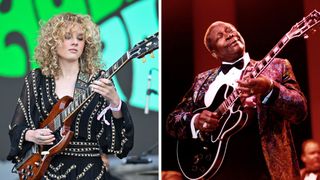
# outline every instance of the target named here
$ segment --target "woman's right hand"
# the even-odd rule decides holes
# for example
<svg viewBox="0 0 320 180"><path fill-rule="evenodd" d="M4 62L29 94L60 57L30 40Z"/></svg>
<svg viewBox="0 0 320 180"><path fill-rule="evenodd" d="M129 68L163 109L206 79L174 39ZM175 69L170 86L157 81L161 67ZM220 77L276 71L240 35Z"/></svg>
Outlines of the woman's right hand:
<svg viewBox="0 0 320 180"><path fill-rule="evenodd" d="M38 129L34 130L28 130L25 135L25 140L28 141L33 142L39 145L52 145L55 138L50 129Z"/></svg>

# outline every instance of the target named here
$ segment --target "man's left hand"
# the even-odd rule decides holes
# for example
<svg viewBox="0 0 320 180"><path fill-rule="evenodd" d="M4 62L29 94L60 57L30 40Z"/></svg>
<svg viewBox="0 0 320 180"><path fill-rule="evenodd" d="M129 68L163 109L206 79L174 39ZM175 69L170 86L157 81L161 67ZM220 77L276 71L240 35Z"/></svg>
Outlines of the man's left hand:
<svg viewBox="0 0 320 180"><path fill-rule="evenodd" d="M241 96L242 98L246 98L254 95L258 97L267 95L272 87L272 81L268 78L262 75L258 76L260 77L254 78L246 78L242 80L238 80L237 82L239 86L238 87L238 88L241 92Z"/></svg>

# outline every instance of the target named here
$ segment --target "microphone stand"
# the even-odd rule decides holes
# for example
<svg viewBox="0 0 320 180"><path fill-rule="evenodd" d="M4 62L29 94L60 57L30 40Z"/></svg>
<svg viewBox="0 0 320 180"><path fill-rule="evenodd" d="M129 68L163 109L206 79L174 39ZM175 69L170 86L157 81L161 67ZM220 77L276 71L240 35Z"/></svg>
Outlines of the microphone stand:
<svg viewBox="0 0 320 180"><path fill-rule="evenodd" d="M149 106L150 96L152 93L157 95L159 93L156 90L152 89L151 88L152 72L153 70L157 70L158 72L158 69L154 68L153 68L149 70L148 81L147 85L146 100L144 112L144 114L149 114Z"/></svg>
<svg viewBox="0 0 320 180"><path fill-rule="evenodd" d="M151 154L153 150L154 151L158 146L158 143L156 143L150 147L146 150L141 153L140 155L136 156L128 156L126 159L125 163L128 164L145 164L153 162L151 158L147 158L146 156Z"/></svg>

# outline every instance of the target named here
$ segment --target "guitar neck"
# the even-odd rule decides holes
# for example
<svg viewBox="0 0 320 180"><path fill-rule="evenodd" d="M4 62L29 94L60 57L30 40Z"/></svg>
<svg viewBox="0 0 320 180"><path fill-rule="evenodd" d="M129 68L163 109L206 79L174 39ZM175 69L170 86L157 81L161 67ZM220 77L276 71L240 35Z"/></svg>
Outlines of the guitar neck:
<svg viewBox="0 0 320 180"><path fill-rule="evenodd" d="M158 32L156 32L156 33L148 37L142 41L138 43L131 49L121 56L121 58L116 61L110 68L100 75L97 79L103 78L110 79L126 64L132 59L135 58L140 58L150 53L156 49L158 48ZM91 88L87 88L84 93L80 95L77 99L75 99L58 115L53 120L50 125L54 127L55 131L56 130L68 121L72 121L72 116L79 111L81 107L87 103L96 93L91 91ZM67 123L70 124L72 123Z"/></svg>
<svg viewBox="0 0 320 180"><path fill-rule="evenodd" d="M55 130L59 129L66 121L71 120L70 116L72 116L80 110L80 108L92 99L96 93L90 90L92 89L88 87L89 88L86 88L85 92L79 96L70 103L67 108L62 111L59 115L54 118L54 121L51 122L54 123ZM129 57L129 51L128 51L118 60L107 70L98 77L98 79L103 78L111 79L125 64L129 62L130 58Z"/></svg>
<svg viewBox="0 0 320 180"><path fill-rule="evenodd" d="M274 59L284 47L290 40L290 39L286 33L280 40L269 52L264 58L257 63L256 64L253 70L249 75L251 78L255 78L259 76L264 70Z"/></svg>
<svg viewBox="0 0 320 180"><path fill-rule="evenodd" d="M105 72L102 76L105 78L110 79L127 63L128 63L130 59L129 56L129 51L128 51L118 60L107 70Z"/></svg>
<svg viewBox="0 0 320 180"><path fill-rule="evenodd" d="M259 76L267 67L274 59L284 47L290 40L290 39L286 33L280 40L269 52L264 58L255 64L255 66L252 71L248 74L250 78L255 78ZM223 115L235 102L240 96L241 92L237 89L235 89L224 101L216 110L217 113Z"/></svg>

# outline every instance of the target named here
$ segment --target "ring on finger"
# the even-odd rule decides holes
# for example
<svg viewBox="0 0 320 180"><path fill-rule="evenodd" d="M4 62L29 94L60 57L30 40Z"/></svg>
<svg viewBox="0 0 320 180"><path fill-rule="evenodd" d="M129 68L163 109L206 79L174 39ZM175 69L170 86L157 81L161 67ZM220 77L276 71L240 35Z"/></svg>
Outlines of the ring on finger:
<svg viewBox="0 0 320 180"><path fill-rule="evenodd" d="M208 127L208 123L206 122L203 123L203 128L207 128Z"/></svg>

